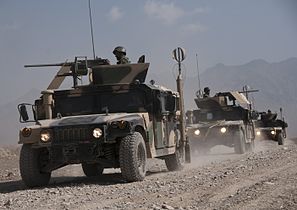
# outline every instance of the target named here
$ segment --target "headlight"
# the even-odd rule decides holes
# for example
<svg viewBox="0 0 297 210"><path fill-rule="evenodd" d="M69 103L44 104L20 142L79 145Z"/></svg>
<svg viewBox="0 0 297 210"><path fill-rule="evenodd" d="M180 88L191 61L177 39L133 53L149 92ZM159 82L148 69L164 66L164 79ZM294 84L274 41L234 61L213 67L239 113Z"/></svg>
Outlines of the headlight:
<svg viewBox="0 0 297 210"><path fill-rule="evenodd" d="M194 131L194 134L198 136L200 134L200 130L198 129Z"/></svg>
<svg viewBox="0 0 297 210"><path fill-rule="evenodd" d="M40 140L43 142L48 142L51 138L51 136L50 131L46 130L42 130L44 131L41 131L40 136Z"/></svg>
<svg viewBox="0 0 297 210"><path fill-rule="evenodd" d="M121 129L125 129L128 123L127 122L127 121L122 120L118 122L118 127Z"/></svg>
<svg viewBox="0 0 297 210"><path fill-rule="evenodd" d="M224 133L228 130L224 127L222 127L220 130L221 133Z"/></svg>
<svg viewBox="0 0 297 210"><path fill-rule="evenodd" d="M257 136L260 136L261 134L260 130L259 132L258 130L256 133Z"/></svg>
<svg viewBox="0 0 297 210"><path fill-rule="evenodd" d="M101 137L103 133L101 129L99 128L95 128L93 131L93 137L98 139L99 138Z"/></svg>
<svg viewBox="0 0 297 210"><path fill-rule="evenodd" d="M271 132L272 135L275 135L276 133L273 129Z"/></svg>
<svg viewBox="0 0 297 210"><path fill-rule="evenodd" d="M25 129L24 127L21 131L22 136L25 137L29 137L31 134L32 133L32 129L30 128L25 127Z"/></svg>
<svg viewBox="0 0 297 210"><path fill-rule="evenodd" d="M111 127L115 129L117 128L121 129L125 129L128 125L128 122L123 120L119 121L115 121L111 122Z"/></svg>

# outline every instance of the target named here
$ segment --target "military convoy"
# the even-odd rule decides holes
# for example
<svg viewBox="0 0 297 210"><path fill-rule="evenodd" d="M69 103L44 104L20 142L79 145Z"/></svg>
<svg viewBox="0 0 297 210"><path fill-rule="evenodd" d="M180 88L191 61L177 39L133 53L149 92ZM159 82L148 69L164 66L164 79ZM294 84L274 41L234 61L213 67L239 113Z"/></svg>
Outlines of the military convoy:
<svg viewBox="0 0 297 210"><path fill-rule="evenodd" d="M277 113L272 113L270 109L266 112L260 112L259 119L255 120L256 132L256 139L259 140L272 140L277 141L279 145L283 145L286 137L286 129L288 125L285 121L284 117L282 115L282 108L280 108L280 115L281 115L280 119L277 119Z"/></svg>
<svg viewBox="0 0 297 210"><path fill-rule="evenodd" d="M257 135L263 137L277 140L280 145L286 136L285 129L288 125L282 120L277 120L273 116L269 121L263 112L260 120L256 120L258 116L251 108L250 103L242 92L235 91L227 92L220 92L211 97L207 91L195 99L198 109L185 113L187 125L185 130L181 68L181 62L184 58L184 52L181 47L173 52L179 64L179 74L177 80L177 92L153 83L147 84L145 80L150 63L145 63L143 55L138 63L113 65L108 60L99 58L76 57L73 62L54 64L28 65L24 67L37 67L62 66L40 98L36 99L34 104L23 103L18 105L21 123L30 123L19 131L19 142L22 146L20 157L20 171L22 179L28 187L44 186L49 183L52 171L70 164L80 164L85 175L89 177L94 176L101 176L105 168L120 168L123 179L129 182L144 180L147 170L147 158L158 158L164 160L169 171L180 170L185 162L190 162L190 144L192 152L205 153L218 144L234 148L235 153L240 154L254 150L255 128L254 122L257 126ZM66 77L72 77L74 83L71 88L60 88ZM88 83L82 84L86 76Z"/></svg>
<svg viewBox="0 0 297 210"><path fill-rule="evenodd" d="M86 176L100 176L105 168L120 168L123 179L129 182L144 180L147 169L147 158L159 158L164 160L169 171L181 169L188 152L186 140L181 138L180 107L181 98L179 93L161 86L144 83L150 63L142 63L111 65L106 60L97 58L90 60L85 57L81 58L77 57L74 62L57 64L29 65L25 67L62 66L58 73L49 86L47 90L43 91L41 97L37 99L33 105L23 103L18 106L21 122L31 122L35 125L28 125L20 130L19 137L19 142L22 146L20 157L20 173L25 184L30 187L43 186L49 183L52 171L70 164L81 164L82 169ZM67 75L73 78L73 88L61 89L60 86ZM85 85L79 83L81 77L89 76L89 83Z"/></svg>
<svg viewBox="0 0 297 210"><path fill-rule="evenodd" d="M191 149L194 153L203 154L207 153L213 147L217 145L223 145L234 148L235 153L243 154L247 151L253 151L255 136L253 118L253 113L250 107L250 103L245 96L245 95L237 91L233 91L231 92L220 92L211 97L207 93L202 96L197 95L195 99L198 109L187 112L187 134L190 143Z"/></svg>

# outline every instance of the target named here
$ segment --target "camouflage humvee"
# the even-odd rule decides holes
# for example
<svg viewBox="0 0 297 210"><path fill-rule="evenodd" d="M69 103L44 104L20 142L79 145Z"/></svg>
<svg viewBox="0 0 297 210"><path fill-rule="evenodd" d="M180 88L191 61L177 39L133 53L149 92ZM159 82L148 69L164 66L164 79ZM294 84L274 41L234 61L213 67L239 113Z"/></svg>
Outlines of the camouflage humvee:
<svg viewBox="0 0 297 210"><path fill-rule="evenodd" d="M243 94L237 91L231 92L221 92L212 97L197 97L195 101L199 109L187 112L187 133L190 143L192 151L195 153L205 154L213 147L217 145L224 145L230 147L234 147L234 151L241 154L247 151L252 151L254 146L254 141L255 135L254 130L254 126L251 115L251 111L249 108L249 102Z"/></svg>
<svg viewBox="0 0 297 210"><path fill-rule="evenodd" d="M39 65L32 65L30 67L63 65L62 67L46 91L42 91L42 97L36 100L34 105L24 104L19 105L20 118L21 122L32 122L36 124L20 129L19 142L22 146L20 157L20 170L21 176L26 185L30 187L48 185L51 176L51 172L69 164L81 164L85 176L100 176L105 168L120 168L123 178L127 181L139 181L144 179L147 169L147 158L157 158L164 159L168 170L179 170L182 166L185 142L180 139L180 124L178 120L179 102L179 93L161 86L144 83L149 66L149 63L110 65L102 59L90 60L81 60L76 58L74 63ZM69 89L58 89L66 76L72 76L74 87ZM89 75L90 83L86 85L78 85L78 77ZM33 109L33 120L30 120L28 109Z"/></svg>
<svg viewBox="0 0 297 210"><path fill-rule="evenodd" d="M281 116L281 118L277 120L277 113L271 113L269 109L268 112L260 112L260 118L255 121L256 131L256 139L259 140L270 140L277 141L279 145L283 145L286 137L286 129L289 125L285 122L284 117ZM282 109L280 109L280 112L282 116Z"/></svg>

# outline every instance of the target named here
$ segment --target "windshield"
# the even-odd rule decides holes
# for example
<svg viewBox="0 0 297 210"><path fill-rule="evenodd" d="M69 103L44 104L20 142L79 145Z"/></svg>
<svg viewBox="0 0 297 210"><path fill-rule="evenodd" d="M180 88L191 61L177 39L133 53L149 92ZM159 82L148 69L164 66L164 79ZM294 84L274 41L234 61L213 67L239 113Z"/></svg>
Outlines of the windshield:
<svg viewBox="0 0 297 210"><path fill-rule="evenodd" d="M232 121L239 120L246 120L248 116L248 110L245 109L241 107L230 106L226 106L219 109L208 109L194 110L193 112L194 120L193 118L194 123L202 122L206 122L222 120Z"/></svg>
<svg viewBox="0 0 297 210"><path fill-rule="evenodd" d="M102 92L91 92L80 94L54 94L55 105L54 110L54 115L57 115L59 113L63 116L67 116L87 114L99 114L108 112L109 113L130 112L128 113L137 112L145 112L145 95L143 91L135 89L135 90L116 91Z"/></svg>

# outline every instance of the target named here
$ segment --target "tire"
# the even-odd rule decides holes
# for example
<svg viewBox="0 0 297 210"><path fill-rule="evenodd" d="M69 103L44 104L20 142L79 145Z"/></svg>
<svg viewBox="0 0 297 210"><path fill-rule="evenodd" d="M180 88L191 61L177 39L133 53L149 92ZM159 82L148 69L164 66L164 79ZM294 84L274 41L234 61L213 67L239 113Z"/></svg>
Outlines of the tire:
<svg viewBox="0 0 297 210"><path fill-rule="evenodd" d="M244 154L246 150L246 147L245 138L244 132L241 127L240 130L238 132L238 139L236 139L236 141L234 143L234 149L235 153L240 154Z"/></svg>
<svg viewBox="0 0 297 210"><path fill-rule="evenodd" d="M203 146L203 144L198 142L198 140L197 138L195 142L195 139L190 139L189 145L190 147L190 152L193 157L196 156L202 156L206 155L210 152L210 148L206 146Z"/></svg>
<svg viewBox="0 0 297 210"><path fill-rule="evenodd" d="M45 148L33 149L31 145L28 144L24 144L21 149L20 156L20 172L22 179L26 186L31 187L39 187L44 186L48 184L51 176L51 172L41 172L41 169L43 165L48 159L48 150Z"/></svg>
<svg viewBox="0 0 297 210"><path fill-rule="evenodd" d="M247 151L249 152L253 152L255 147L255 142L253 139L251 142L246 144Z"/></svg>
<svg viewBox="0 0 297 210"><path fill-rule="evenodd" d="M185 150L185 162L187 163L191 163L191 150L190 145L188 141L188 138L186 143Z"/></svg>
<svg viewBox="0 0 297 210"><path fill-rule="evenodd" d="M277 136L278 145L284 145L284 138L282 134L282 132L279 132Z"/></svg>
<svg viewBox="0 0 297 210"><path fill-rule="evenodd" d="M99 164L95 163L91 164L87 163L82 163L81 166L82 164L82 169L84 173L87 177L93 177L102 175L104 168Z"/></svg>
<svg viewBox="0 0 297 210"><path fill-rule="evenodd" d="M183 157L182 157L180 152L179 149L176 149L176 152L173 154L166 157L165 158L165 162L166 166L169 171L175 171L182 170L183 168Z"/></svg>
<svg viewBox="0 0 297 210"><path fill-rule="evenodd" d="M127 182L142 181L145 177L147 168L146 167L147 161L147 157L145 144L143 138L141 134L137 132L135 132L131 135L129 135L121 139L120 147L119 152L119 159L122 176Z"/></svg>

